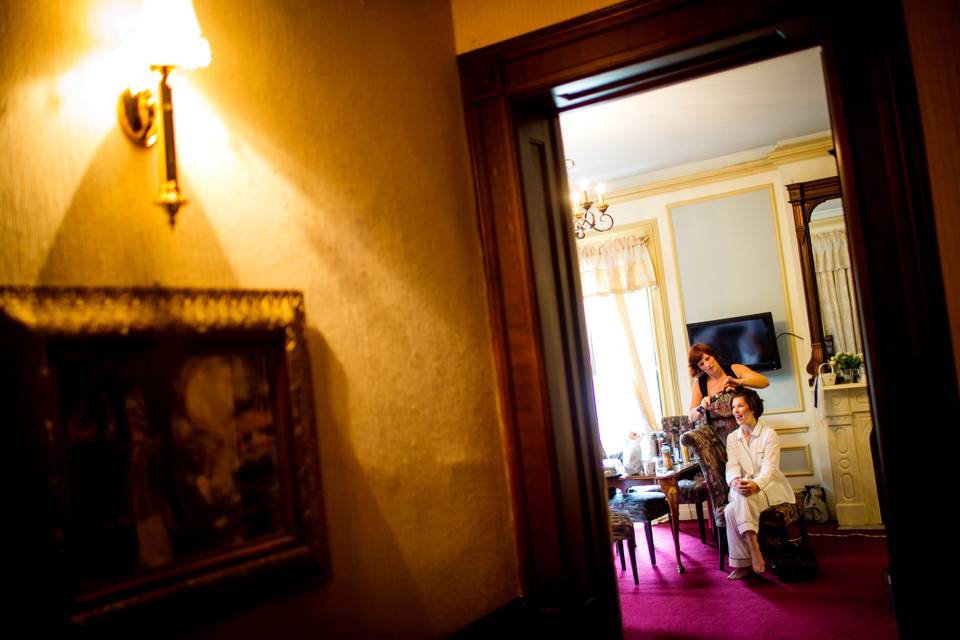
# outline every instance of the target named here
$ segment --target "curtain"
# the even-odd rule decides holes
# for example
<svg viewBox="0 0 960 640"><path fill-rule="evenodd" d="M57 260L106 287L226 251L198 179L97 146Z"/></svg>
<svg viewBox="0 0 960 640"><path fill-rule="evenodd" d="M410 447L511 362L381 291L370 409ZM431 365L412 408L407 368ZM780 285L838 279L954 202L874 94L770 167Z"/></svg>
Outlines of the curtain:
<svg viewBox="0 0 960 640"><path fill-rule="evenodd" d="M814 234L811 238L824 334L833 336L835 352L862 353L862 346L858 316L856 310L855 292L848 252L846 234L843 229Z"/></svg>
<svg viewBox="0 0 960 640"><path fill-rule="evenodd" d="M629 236L577 247L592 365L601 441L608 456L623 450L630 432L643 435L657 429L656 415L650 394L651 381L656 386L656 371L646 372L642 361L655 362L649 302L646 290L656 285L656 278L646 236Z"/></svg>
<svg viewBox="0 0 960 640"><path fill-rule="evenodd" d="M583 295L585 297L634 291L657 285L656 278L652 260L647 247L648 238L644 236L627 236L593 244L578 246L578 254Z"/></svg>

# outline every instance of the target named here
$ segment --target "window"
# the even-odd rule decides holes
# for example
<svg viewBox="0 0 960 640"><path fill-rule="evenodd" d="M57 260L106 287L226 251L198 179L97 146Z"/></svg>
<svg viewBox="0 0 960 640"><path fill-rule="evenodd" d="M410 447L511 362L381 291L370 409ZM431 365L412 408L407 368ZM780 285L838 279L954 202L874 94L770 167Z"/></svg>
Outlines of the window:
<svg viewBox="0 0 960 640"><path fill-rule="evenodd" d="M662 287L657 286L657 266L660 262L658 240L655 220L625 225L612 234L594 237L578 243L578 255L593 380L601 442L607 455L612 456L622 451L631 431L643 434L658 430L662 416L676 414L678 390L672 363L673 353L669 338L669 324Z"/></svg>
<svg viewBox="0 0 960 640"><path fill-rule="evenodd" d="M663 411L651 296L651 288L621 294L586 297L584 303L590 347L594 389L601 442L607 455L611 456L621 451L631 431L642 433L658 430ZM626 311L629 336L622 323L622 310ZM639 372L635 372L634 356L639 364Z"/></svg>

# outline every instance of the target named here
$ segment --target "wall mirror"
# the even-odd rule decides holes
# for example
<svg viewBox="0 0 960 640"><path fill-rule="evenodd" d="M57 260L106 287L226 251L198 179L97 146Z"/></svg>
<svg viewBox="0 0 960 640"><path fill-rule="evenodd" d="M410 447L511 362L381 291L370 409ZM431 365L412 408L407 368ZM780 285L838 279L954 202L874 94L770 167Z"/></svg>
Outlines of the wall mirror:
<svg viewBox="0 0 960 640"><path fill-rule="evenodd" d="M848 252L839 178L832 177L787 185L790 202L793 208L801 265L811 341L811 357L806 368L811 385L816 375L818 367L834 353L842 351L857 353L862 352L862 343L855 290Z"/></svg>
<svg viewBox="0 0 960 640"><path fill-rule="evenodd" d="M814 208L811 214L808 231L813 257L824 345L824 355L826 359L838 352L859 353L863 351L856 295L849 256L842 199L836 198L821 203Z"/></svg>

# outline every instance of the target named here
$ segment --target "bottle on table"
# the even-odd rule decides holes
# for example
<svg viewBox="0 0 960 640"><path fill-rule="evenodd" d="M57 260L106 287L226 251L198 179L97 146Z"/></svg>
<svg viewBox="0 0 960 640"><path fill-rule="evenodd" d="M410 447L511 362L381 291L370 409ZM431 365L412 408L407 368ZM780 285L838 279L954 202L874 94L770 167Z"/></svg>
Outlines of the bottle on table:
<svg viewBox="0 0 960 640"><path fill-rule="evenodd" d="M671 449L669 446L663 446L662 450L664 465L663 463L664 469L668 471L673 469L673 462L672 458Z"/></svg>

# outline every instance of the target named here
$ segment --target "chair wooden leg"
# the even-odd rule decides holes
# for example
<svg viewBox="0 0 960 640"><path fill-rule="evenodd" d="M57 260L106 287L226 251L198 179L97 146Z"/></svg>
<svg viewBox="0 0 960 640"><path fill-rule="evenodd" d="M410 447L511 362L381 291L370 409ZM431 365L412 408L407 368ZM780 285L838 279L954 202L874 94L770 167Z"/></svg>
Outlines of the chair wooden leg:
<svg viewBox="0 0 960 640"><path fill-rule="evenodd" d="M725 560L728 552L726 534L726 527L716 527L717 533L717 539L720 558L720 570L726 570Z"/></svg>
<svg viewBox="0 0 960 640"><path fill-rule="evenodd" d="M802 510L798 521L797 521L803 543L807 546L809 544L808 539L808 535L804 517L802 512Z"/></svg>
<svg viewBox="0 0 960 640"><path fill-rule="evenodd" d="M628 551L630 559L634 582L637 586L639 584L637 564L636 551L636 542L632 539L628 541Z"/></svg>
<svg viewBox="0 0 960 640"><path fill-rule="evenodd" d="M624 571L626 569L624 553L623 544L623 540L617 540L616 545L617 550L621 566L621 571Z"/></svg>
<svg viewBox="0 0 960 640"><path fill-rule="evenodd" d="M707 506L710 522L711 538L716 538L717 532L717 526L714 511L709 500L707 502Z"/></svg>
<svg viewBox="0 0 960 640"><path fill-rule="evenodd" d="M651 565L656 567L656 562L654 544L653 540L652 527L651 523L648 521L644 523L645 535L647 542L650 557Z"/></svg>
<svg viewBox="0 0 960 640"><path fill-rule="evenodd" d="M696 513L698 522L698 526L700 538L702 543L706 543L706 537L704 517L703 510L703 506L702 502L697 501L695 504Z"/></svg>

